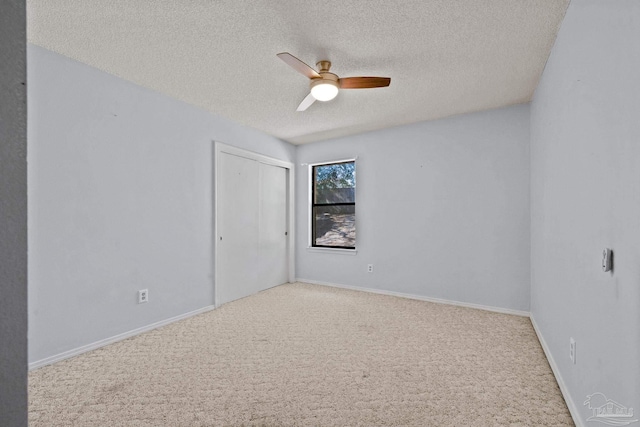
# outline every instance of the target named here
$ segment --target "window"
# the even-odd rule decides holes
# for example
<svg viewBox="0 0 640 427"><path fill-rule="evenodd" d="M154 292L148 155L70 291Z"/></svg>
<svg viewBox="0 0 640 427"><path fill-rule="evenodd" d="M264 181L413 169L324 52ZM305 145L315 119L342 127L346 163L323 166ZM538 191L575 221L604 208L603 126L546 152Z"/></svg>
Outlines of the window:
<svg viewBox="0 0 640 427"><path fill-rule="evenodd" d="M340 248L345 249L355 249L356 236L355 217L355 185L356 180L355 161L350 161L313 165L311 172L312 177L311 236L312 247Z"/></svg>

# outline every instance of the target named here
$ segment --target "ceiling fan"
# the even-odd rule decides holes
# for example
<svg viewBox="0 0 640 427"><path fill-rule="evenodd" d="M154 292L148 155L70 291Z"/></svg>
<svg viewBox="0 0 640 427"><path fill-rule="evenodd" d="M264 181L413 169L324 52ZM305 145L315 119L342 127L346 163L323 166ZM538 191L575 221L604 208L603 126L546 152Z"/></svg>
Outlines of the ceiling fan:
<svg viewBox="0 0 640 427"><path fill-rule="evenodd" d="M328 72L331 66L331 62L326 60L320 61L316 64L318 72L299 59L287 52L283 52L276 55L294 69L310 79L310 92L303 100L298 107L296 111L304 111L316 101L328 101L333 99L337 96L339 89L360 89L386 87L390 85L391 78L385 77L354 77L340 78L335 74Z"/></svg>

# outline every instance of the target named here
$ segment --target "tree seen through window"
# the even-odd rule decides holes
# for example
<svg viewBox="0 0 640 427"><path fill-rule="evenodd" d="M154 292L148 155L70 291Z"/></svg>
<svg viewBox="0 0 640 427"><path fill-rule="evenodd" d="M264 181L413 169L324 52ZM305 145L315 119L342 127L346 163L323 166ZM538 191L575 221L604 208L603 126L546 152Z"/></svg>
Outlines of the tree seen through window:
<svg viewBox="0 0 640 427"><path fill-rule="evenodd" d="M343 162L313 166L312 203L312 246L321 247L355 249L356 228L355 223L355 192L356 174L354 161Z"/></svg>

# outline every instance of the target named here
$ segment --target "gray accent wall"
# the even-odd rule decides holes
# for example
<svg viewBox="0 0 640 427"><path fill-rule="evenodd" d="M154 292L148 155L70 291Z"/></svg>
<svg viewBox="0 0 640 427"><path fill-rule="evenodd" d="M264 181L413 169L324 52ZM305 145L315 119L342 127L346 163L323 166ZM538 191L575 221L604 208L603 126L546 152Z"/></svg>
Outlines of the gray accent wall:
<svg viewBox="0 0 640 427"><path fill-rule="evenodd" d="M640 411L640 4L637 0L572 0L531 105L531 188L532 316L549 350L569 402L583 425L592 413L584 404L588 395L599 392L622 405L633 408L637 419ZM601 268L601 254L605 246L613 250L614 271L606 274ZM576 340L576 364L569 359L569 337Z"/></svg>
<svg viewBox="0 0 640 427"><path fill-rule="evenodd" d="M29 99L29 241L31 249L29 271L30 361L35 362L208 306L213 305L213 139L282 160L294 161L295 146L116 77L34 45L28 45ZM138 305L136 292L148 288L150 302Z"/></svg>
<svg viewBox="0 0 640 427"><path fill-rule="evenodd" d="M507 108L404 126L301 146L297 150L297 212L297 277L302 279L382 290L528 312L530 288L529 143L529 105L520 105ZM309 174L305 164L355 158L357 173L356 207L357 255L309 251ZM367 264L374 264L374 273L367 273Z"/></svg>
<svg viewBox="0 0 640 427"><path fill-rule="evenodd" d="M26 157L27 143L26 44L26 19L25 2L21 0L0 1L0 422L0 426L22 427L27 425L27 284L27 161Z"/></svg>

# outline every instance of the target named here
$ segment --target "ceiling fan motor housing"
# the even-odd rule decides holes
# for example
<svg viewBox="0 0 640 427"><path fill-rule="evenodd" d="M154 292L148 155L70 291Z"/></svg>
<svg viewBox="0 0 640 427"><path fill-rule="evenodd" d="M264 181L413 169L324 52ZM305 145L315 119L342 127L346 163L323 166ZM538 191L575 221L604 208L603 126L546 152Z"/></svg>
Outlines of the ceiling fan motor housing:
<svg viewBox="0 0 640 427"><path fill-rule="evenodd" d="M322 77L318 78L312 78L310 81L310 87L312 95L319 101L327 101L333 99L337 94L339 87L338 76L329 72L331 61L320 61L316 64L318 68L318 73Z"/></svg>

